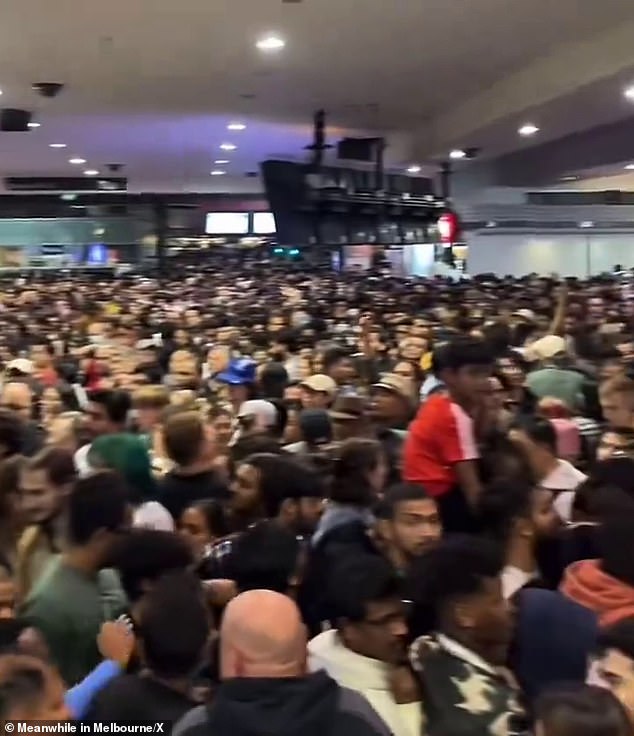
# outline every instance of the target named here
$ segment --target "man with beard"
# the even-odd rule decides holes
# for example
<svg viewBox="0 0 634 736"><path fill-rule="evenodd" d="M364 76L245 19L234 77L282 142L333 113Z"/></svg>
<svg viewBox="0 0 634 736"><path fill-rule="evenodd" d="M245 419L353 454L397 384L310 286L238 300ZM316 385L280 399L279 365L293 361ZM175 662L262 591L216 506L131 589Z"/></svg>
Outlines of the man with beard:
<svg viewBox="0 0 634 736"><path fill-rule="evenodd" d="M555 509L551 492L533 484L530 479L513 478L492 483L483 492L480 507L485 532L495 541L501 544L504 551L505 563L501 578L504 599L511 599L524 587L546 584L557 570L560 554L559 546L548 542L556 542L561 523Z"/></svg>
<svg viewBox="0 0 634 736"><path fill-rule="evenodd" d="M267 519L284 534L309 540L317 525L323 509L324 495L323 479L316 472L291 458L269 453L259 453L249 457L238 466L231 489L234 527L242 530L213 546L201 566L202 574L206 579L219 578L233 578L233 556L236 544L243 532Z"/></svg>
<svg viewBox="0 0 634 736"><path fill-rule="evenodd" d="M408 426L413 417L415 405L414 400L414 387L412 381L399 375L391 373L384 373L372 388L371 416L374 421L377 439L381 442L387 457L390 470L389 481L396 484L400 479L401 464L403 445Z"/></svg>
<svg viewBox="0 0 634 736"><path fill-rule="evenodd" d="M50 650L51 659L68 685L73 685L85 677L102 660L97 646L97 636L104 621L115 619L125 608L125 598L114 571L106 569L110 563L115 543L128 518L127 496L125 487L117 474L110 472L101 472L77 481L69 496L68 507L68 549L56 560L51 563L27 599L21 611L22 617L42 633Z"/></svg>
<svg viewBox="0 0 634 736"><path fill-rule="evenodd" d="M20 510L27 526L18 542L17 553L17 579L20 599L25 599L33 586L39 579L54 556L64 550L67 545L67 521L66 504L76 473L72 455L63 449L52 447L46 449L27 461L20 474L19 499Z"/></svg>
<svg viewBox="0 0 634 736"><path fill-rule="evenodd" d="M384 554L399 574L407 573L411 562L437 545L442 535L442 524L436 502L419 485L403 483L388 488L377 508L377 535Z"/></svg>
<svg viewBox="0 0 634 736"><path fill-rule="evenodd" d="M104 389L105 390L93 390L88 393L88 405L86 411L86 428L91 440L104 435L125 433L129 411L131 407L131 399L129 394L124 391ZM87 475L90 471L88 456L91 444L84 445L75 453L74 460L77 470L82 475Z"/></svg>

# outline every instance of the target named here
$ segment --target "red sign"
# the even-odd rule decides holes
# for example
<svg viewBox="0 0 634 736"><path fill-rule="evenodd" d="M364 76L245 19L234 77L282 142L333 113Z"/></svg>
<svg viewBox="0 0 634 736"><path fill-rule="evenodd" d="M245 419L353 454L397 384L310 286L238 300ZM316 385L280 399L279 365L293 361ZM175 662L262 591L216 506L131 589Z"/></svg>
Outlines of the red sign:
<svg viewBox="0 0 634 736"><path fill-rule="evenodd" d="M451 244L457 242L460 228L458 216L453 212L447 212L438 219L437 225L441 240L442 243Z"/></svg>

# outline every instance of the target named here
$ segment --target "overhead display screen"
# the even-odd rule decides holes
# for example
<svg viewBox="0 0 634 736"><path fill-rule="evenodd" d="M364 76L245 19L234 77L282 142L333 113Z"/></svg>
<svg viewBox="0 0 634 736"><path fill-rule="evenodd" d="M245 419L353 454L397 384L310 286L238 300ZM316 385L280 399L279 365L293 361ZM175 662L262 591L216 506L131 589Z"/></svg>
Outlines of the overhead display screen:
<svg viewBox="0 0 634 736"><path fill-rule="evenodd" d="M253 233L259 235L274 234L276 231L276 224L274 216L272 212L255 212L253 215Z"/></svg>
<svg viewBox="0 0 634 736"><path fill-rule="evenodd" d="M208 213L206 217L206 225L205 230L206 234L223 235L233 234L240 235L247 235L249 231L249 217L248 213L238 212L216 212L212 213Z"/></svg>

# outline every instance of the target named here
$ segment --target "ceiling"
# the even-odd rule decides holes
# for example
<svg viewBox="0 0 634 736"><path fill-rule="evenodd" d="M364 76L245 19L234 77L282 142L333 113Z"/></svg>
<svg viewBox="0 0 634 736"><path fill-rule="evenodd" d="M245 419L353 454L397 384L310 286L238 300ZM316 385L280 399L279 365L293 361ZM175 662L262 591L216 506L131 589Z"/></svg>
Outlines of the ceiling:
<svg viewBox="0 0 634 736"><path fill-rule="evenodd" d="M330 141L349 134L385 134L389 139L388 164L401 167L442 157L451 146L483 146L483 156L497 156L629 116L634 109L621 98L622 85L634 80L631 39L634 33L634 2L630 0L385 0L178 0L2 0L0 11L0 105L32 109L41 127L26 133L0 133L0 175L71 175L86 169L67 163L74 155L88 160L86 166L103 171L106 163L123 163L133 191L247 191L260 188L258 179L246 178L266 156L301 157L311 138L311 114L321 106L328 111ZM36 81L62 81L66 87L56 99L42 99L30 89ZM256 39L274 31L287 41L279 53L263 53L255 48ZM542 128L536 139L521 141L515 130L529 118ZM246 131L228 132L225 126L234 120L246 124ZM223 141L239 147L227 155L218 148ZM214 167L228 172L225 176L209 176ZM67 143L66 149L50 149L49 143ZM214 165L215 159L228 159L230 164Z"/></svg>

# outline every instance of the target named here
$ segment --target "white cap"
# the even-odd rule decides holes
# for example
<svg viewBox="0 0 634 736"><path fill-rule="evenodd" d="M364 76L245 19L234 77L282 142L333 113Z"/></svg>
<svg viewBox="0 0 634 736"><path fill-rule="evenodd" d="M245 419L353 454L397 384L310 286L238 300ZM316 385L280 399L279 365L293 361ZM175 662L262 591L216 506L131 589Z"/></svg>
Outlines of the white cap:
<svg viewBox="0 0 634 736"><path fill-rule="evenodd" d="M6 365L6 370L14 370L20 373L30 375L33 373L34 369L33 363L29 360L24 358L19 358L11 361Z"/></svg>
<svg viewBox="0 0 634 736"><path fill-rule="evenodd" d="M277 421L277 409L271 402L263 400L257 399L247 401L242 404L238 412L238 418L251 417L255 417L257 421L257 425L262 428L266 428L274 426Z"/></svg>

